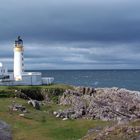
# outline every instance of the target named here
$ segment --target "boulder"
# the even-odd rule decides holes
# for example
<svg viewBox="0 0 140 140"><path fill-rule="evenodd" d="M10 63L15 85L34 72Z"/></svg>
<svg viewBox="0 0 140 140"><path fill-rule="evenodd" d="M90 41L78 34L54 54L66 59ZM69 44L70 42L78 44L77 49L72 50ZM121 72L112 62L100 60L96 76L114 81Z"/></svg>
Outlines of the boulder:
<svg viewBox="0 0 140 140"><path fill-rule="evenodd" d="M64 118L61 120L65 121L69 119L68 118Z"/></svg>
<svg viewBox="0 0 140 140"><path fill-rule="evenodd" d="M28 104L32 105L35 109L40 110L40 105L39 101L30 99L28 102Z"/></svg>
<svg viewBox="0 0 140 140"><path fill-rule="evenodd" d="M24 114L19 114L20 117L24 117L26 115Z"/></svg>
<svg viewBox="0 0 140 140"><path fill-rule="evenodd" d="M9 111L20 111L26 113L27 111L25 107L23 105L19 104L18 104L13 101L13 103L10 107L9 105Z"/></svg>
<svg viewBox="0 0 140 140"><path fill-rule="evenodd" d="M54 110L53 115L57 115L57 112L55 111Z"/></svg>
<svg viewBox="0 0 140 140"><path fill-rule="evenodd" d="M35 109L40 110L40 106L39 101L35 100L32 100L32 99L28 101L28 104L32 105Z"/></svg>
<svg viewBox="0 0 140 140"><path fill-rule="evenodd" d="M12 140L11 130L9 125L3 121L0 120L0 140Z"/></svg>

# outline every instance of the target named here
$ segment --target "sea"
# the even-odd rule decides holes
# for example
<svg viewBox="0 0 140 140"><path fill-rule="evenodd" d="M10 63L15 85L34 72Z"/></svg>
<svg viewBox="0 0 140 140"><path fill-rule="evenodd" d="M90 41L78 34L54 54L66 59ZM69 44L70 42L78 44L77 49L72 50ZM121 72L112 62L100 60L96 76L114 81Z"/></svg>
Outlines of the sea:
<svg viewBox="0 0 140 140"><path fill-rule="evenodd" d="M54 77L54 83L59 83L73 85L77 86L81 86L96 87L94 88L101 87L114 87L125 88L131 90L136 90L140 91L140 70L37 70L41 72L42 72L43 77Z"/></svg>

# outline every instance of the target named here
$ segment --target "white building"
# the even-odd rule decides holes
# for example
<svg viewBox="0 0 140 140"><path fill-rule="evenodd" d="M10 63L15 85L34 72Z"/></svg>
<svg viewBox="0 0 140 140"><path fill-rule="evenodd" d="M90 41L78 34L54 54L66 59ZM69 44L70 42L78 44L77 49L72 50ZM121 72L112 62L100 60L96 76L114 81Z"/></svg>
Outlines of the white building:
<svg viewBox="0 0 140 140"><path fill-rule="evenodd" d="M43 85L43 84L45 85L52 84L54 80L54 78L52 77L42 77L42 73L38 72L24 72L24 48L22 39L21 39L19 35L18 38L15 42L14 51L14 66L13 73L8 72L7 68L1 63L0 64L0 85L8 85L6 86L11 85Z"/></svg>
<svg viewBox="0 0 140 140"><path fill-rule="evenodd" d="M18 37L18 40L15 41L14 52L14 79L17 81L22 80L22 75L24 71L24 58L23 54L24 52L24 48L22 38L21 40L19 35Z"/></svg>

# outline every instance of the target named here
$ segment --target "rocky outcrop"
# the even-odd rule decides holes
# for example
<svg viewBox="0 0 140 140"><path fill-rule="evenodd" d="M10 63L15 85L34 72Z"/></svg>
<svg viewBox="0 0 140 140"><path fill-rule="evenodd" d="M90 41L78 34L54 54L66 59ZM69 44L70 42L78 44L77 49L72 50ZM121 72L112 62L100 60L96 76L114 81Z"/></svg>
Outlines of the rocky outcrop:
<svg viewBox="0 0 140 140"><path fill-rule="evenodd" d="M12 140L12 138L10 126L6 123L0 120L0 140Z"/></svg>
<svg viewBox="0 0 140 140"><path fill-rule="evenodd" d="M103 130L93 129L89 131L88 131L87 135L82 138L81 140L115 140L113 139L120 140L120 139L127 140L139 140L140 136L140 126L135 126L128 124L130 125L116 125L109 127L104 128Z"/></svg>
<svg viewBox="0 0 140 140"><path fill-rule="evenodd" d="M10 112L13 111L20 111L26 113L27 112L26 107L20 104L17 104L14 100L12 104L13 105L8 106Z"/></svg>
<svg viewBox="0 0 140 140"><path fill-rule="evenodd" d="M61 110L57 111L56 115L57 117L74 119L79 118L98 119L105 120L111 120L118 121L118 123L123 123L128 121L131 120L140 118L140 92L134 91L130 91L125 89L113 88L97 88L97 89L85 87L75 87L75 90L66 90L58 102L62 105L68 105L72 106L70 108L63 111Z"/></svg>

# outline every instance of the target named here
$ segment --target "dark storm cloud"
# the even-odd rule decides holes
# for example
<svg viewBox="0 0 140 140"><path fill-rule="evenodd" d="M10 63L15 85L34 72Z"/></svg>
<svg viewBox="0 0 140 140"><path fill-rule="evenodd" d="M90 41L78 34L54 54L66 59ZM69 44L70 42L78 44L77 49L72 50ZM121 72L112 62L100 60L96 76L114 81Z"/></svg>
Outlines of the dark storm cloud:
<svg viewBox="0 0 140 140"><path fill-rule="evenodd" d="M139 40L140 36L140 30L139 23L140 25L139 6L140 2L137 0L132 1L128 0L124 0L123 2L119 0L106 0L106 2L100 0L96 1L90 0L85 1L77 0L68 1L60 0L44 0L36 1L32 0L28 1L26 0L22 1L14 0L1 0L1 4L0 7L1 11L0 16L0 25L1 33L0 31L1 40L12 39L18 34L25 36L29 40L44 41L48 40L49 41L93 41L132 41Z"/></svg>
<svg viewBox="0 0 140 140"><path fill-rule="evenodd" d="M49 69L78 68L106 68L106 64L110 68L140 68L139 64L140 58L140 14L140 0L105 0L107 1L99 0L73 0L69 1L63 0L32 0L28 1L26 0L22 1L16 0L0 0L0 61L8 63L7 64L11 63L11 58L13 57L12 46L13 41L17 35L21 35L24 39L25 51L25 60L27 68L40 68L44 69L49 68Z"/></svg>

